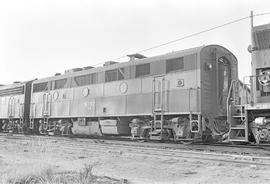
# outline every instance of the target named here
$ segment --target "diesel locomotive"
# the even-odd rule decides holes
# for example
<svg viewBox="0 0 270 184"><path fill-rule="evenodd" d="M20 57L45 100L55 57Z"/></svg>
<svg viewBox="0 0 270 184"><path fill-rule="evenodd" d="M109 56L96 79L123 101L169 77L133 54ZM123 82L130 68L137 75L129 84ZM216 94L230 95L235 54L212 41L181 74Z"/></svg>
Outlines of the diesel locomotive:
<svg viewBox="0 0 270 184"><path fill-rule="evenodd" d="M270 24L261 25L257 26L253 26L253 19L251 19L251 45L248 47L248 51L251 53L251 60L252 76L245 77L244 81L250 83L251 94L251 98L247 104L239 107L235 107L231 106L231 109L239 109L238 113L239 117L235 116L234 110L230 111L233 113L229 117L231 130L230 133L230 140L233 141L248 142L252 141L258 144L263 143L270 143ZM251 13L251 18L254 16Z"/></svg>
<svg viewBox="0 0 270 184"><path fill-rule="evenodd" d="M214 138L221 137L229 131L230 127L227 117L229 112L227 106L232 100L230 92L231 81L238 81L238 75L237 60L233 53L220 45L208 45L151 57L146 57L140 54L127 55L131 58L128 62L118 63L111 61L106 62L102 67L89 67L66 70L64 74L58 74L54 76L23 83L4 86L0 87L0 107L2 127L3 131L13 128L20 132L17 123L26 131L31 133L48 134L62 134L99 135L127 135L136 138L164 140L168 139L179 140L202 140L206 141ZM234 92L234 97L241 101L241 96Z"/></svg>

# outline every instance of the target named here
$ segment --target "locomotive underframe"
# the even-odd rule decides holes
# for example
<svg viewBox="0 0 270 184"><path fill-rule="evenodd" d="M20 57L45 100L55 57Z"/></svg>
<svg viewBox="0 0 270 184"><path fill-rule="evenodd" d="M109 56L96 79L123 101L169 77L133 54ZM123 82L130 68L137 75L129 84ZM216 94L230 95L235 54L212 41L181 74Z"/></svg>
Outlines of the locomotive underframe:
<svg viewBox="0 0 270 184"><path fill-rule="evenodd" d="M7 133L25 133L26 127L27 127L25 123L26 121L22 118L10 118L6 119L0 119L1 123L0 124L2 132Z"/></svg>
<svg viewBox="0 0 270 184"><path fill-rule="evenodd" d="M141 115L125 116L118 117L120 116L90 117L53 117L31 118L30 121L30 132L39 134L60 135L68 135L72 134L72 131L66 132L60 131L60 129L64 130L64 127L73 127L74 121L79 121L80 119L84 119L89 122L93 121L108 120L115 119L123 122L126 126L130 126L130 130L129 131L118 135L127 135L132 137L132 139L151 139L158 140L189 141L212 141L214 137L212 123L208 122L211 120L204 117L199 113L175 114L166 113L164 116L164 124L161 129L161 125L157 125L154 129L153 118L152 114ZM132 126L130 124L133 119L138 119L143 122L139 125ZM100 131L102 136L111 136L103 132L102 133L100 122L99 125ZM175 118L178 118L185 121L177 122L171 121ZM94 133L92 134L88 134L88 136L95 136L98 134ZM80 127L89 128L85 124ZM136 133L134 133L134 127L136 127Z"/></svg>
<svg viewBox="0 0 270 184"><path fill-rule="evenodd" d="M270 123L265 121L263 121L263 119L270 118L270 103L257 103L255 104L246 106L247 120L249 127L249 141L252 142L256 142L257 144L266 143L270 143ZM260 119L261 117L262 121L258 123L256 119Z"/></svg>

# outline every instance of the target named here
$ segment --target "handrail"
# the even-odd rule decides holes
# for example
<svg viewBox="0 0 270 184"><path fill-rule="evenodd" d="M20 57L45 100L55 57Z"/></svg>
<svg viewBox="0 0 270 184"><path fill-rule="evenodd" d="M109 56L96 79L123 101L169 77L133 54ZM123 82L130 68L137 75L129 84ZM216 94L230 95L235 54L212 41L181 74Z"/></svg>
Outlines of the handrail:
<svg viewBox="0 0 270 184"><path fill-rule="evenodd" d="M243 79L243 84L246 94L246 104L250 104L251 103L252 105L253 99L252 94L253 96L252 92L253 94L252 89L253 91L252 86L251 82L252 84L251 78L253 77L249 76L244 76ZM250 89L250 94L249 96L248 89L248 84L245 83L245 79L248 78L249 78L250 82L249 87L250 85L249 91ZM249 98L250 96L250 100Z"/></svg>
<svg viewBox="0 0 270 184"><path fill-rule="evenodd" d="M229 109L230 103L229 105L230 99L232 92L234 92L234 99L235 101L235 97L236 91L233 91L233 89L235 89L238 83L239 86L240 80L232 80L231 83L228 94L227 99L227 122L229 122L229 115L230 107ZM243 85L242 90L244 90L244 92L240 94L239 93L239 90L238 93L240 96L241 98L240 104L237 105L241 106L240 115L241 113L241 120L244 120L244 117L243 114L244 116L243 112L244 114L242 107L244 104L242 99L244 99L243 96L245 92L246 98L246 104L250 103L249 102L249 99L247 98L249 98L247 86L246 86L244 82Z"/></svg>
<svg viewBox="0 0 270 184"><path fill-rule="evenodd" d="M231 84L229 89L226 103L227 107L227 121L229 124L229 103L232 90L235 83L239 81L237 80L235 80L235 79L231 81Z"/></svg>

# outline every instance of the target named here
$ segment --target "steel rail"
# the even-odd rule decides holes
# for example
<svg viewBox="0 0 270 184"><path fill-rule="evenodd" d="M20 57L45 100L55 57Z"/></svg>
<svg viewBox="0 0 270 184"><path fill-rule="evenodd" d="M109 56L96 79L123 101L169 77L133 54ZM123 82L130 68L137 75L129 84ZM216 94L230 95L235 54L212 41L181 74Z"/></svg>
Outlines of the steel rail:
<svg viewBox="0 0 270 184"><path fill-rule="evenodd" d="M244 164L250 164L259 165L270 166L270 158L268 157L249 156L226 154L221 154L205 152L191 151L180 150L164 148L142 147L139 145L108 144L103 142L86 142L88 141L81 142L77 142L72 139L57 139L57 144L53 144L49 143L50 149L57 149L61 150L64 149L68 151L78 152L80 154L91 152L91 153L96 152L100 154L100 152L108 153L121 152L121 154L127 155L129 154L155 156L164 157L183 158L197 160L217 161L233 163ZM24 139L26 138L20 135L20 141L37 141L30 138ZM55 141L55 139L47 139L47 137L39 137L40 141L44 141L48 140ZM8 137L2 137L1 143L6 138L11 140L14 138ZM18 140L17 137L14 140ZM15 141L16 144L18 141Z"/></svg>

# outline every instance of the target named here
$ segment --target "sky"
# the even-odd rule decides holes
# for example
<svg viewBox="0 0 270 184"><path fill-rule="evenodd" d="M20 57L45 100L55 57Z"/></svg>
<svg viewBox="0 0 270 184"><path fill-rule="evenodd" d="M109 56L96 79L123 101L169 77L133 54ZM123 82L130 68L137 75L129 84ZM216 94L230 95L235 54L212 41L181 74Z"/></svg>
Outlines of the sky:
<svg viewBox="0 0 270 184"><path fill-rule="evenodd" d="M90 66L97 66L107 61L112 60L120 62L128 61L128 57L118 60L114 59L157 45L217 26L250 15L251 9L256 14L270 11L270 0L167 0L42 0L0 0L0 84L9 84L15 81L23 81L52 76L56 73L63 73L66 69ZM171 44L141 53L147 56L153 56L204 45L213 44L219 44L233 52L238 59L239 73L239 78L250 75L251 71L250 63L252 58L247 50L250 40L250 19L246 20ZM270 15L254 17L254 25L270 23Z"/></svg>

